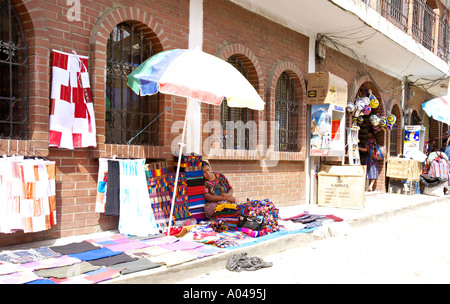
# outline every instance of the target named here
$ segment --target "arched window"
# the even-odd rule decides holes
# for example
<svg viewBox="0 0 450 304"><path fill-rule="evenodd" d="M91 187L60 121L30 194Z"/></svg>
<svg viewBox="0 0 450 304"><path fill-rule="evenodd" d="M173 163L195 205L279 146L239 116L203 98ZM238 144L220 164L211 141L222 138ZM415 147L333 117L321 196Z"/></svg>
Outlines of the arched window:
<svg viewBox="0 0 450 304"><path fill-rule="evenodd" d="M136 27L131 23L119 23L112 31L108 40L107 47L106 97L106 142L116 144L125 144L141 131L158 115L159 109L159 94L152 96L139 96L132 91L127 85L128 80L127 77L132 71L148 58L152 56L152 45L146 38L143 32ZM155 121L130 143L138 145L158 145L159 141L159 126L158 121Z"/></svg>
<svg viewBox="0 0 450 304"><path fill-rule="evenodd" d="M297 152L298 150L298 124L299 102L296 92L295 83L289 74L283 71L277 82L275 97L275 121L278 122L278 151Z"/></svg>
<svg viewBox="0 0 450 304"><path fill-rule="evenodd" d="M18 15L14 9L10 0L0 0L0 103L0 138L11 139L29 139L29 113L28 86L29 80L28 57L28 46L27 39Z"/></svg>
<svg viewBox="0 0 450 304"><path fill-rule="evenodd" d="M228 107L227 102L223 101L221 105L221 123L223 130L223 144L225 148L232 149L240 149L245 150L254 149L255 143L252 141L253 137L251 133L251 126L247 126L242 134L239 129L236 128L236 122L242 122L244 125L253 120L253 111L247 108L238 108ZM248 79L248 70L241 59L236 56L232 56L226 61L235 67L243 75ZM228 143L232 143L230 147ZM242 136L245 138L238 138ZM228 129L227 126L227 121L228 123Z"/></svg>

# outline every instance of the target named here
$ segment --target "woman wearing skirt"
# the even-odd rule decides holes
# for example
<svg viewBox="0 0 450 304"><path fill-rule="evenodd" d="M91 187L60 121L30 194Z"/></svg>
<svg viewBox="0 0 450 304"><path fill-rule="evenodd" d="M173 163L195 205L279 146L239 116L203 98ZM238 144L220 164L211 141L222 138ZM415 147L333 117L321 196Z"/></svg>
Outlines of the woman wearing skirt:
<svg viewBox="0 0 450 304"><path fill-rule="evenodd" d="M367 191L374 191L374 184L375 182L378 178L378 161L374 159L372 155L371 150L374 145L376 145L376 141L373 133L369 131L368 135L368 139L366 144L364 148L360 148L361 151L365 151L365 157L364 162L367 168L366 171L366 179L369 180L369 185Z"/></svg>

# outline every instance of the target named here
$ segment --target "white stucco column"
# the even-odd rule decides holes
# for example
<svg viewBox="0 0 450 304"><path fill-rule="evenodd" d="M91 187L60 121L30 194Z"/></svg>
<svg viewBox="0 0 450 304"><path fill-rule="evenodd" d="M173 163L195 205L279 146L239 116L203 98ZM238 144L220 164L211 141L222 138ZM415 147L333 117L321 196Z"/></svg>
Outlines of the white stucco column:
<svg viewBox="0 0 450 304"><path fill-rule="evenodd" d="M200 102L196 100L191 100L189 104L187 124L186 153L192 153L201 154L202 127L201 123L202 119ZM196 48L202 49L203 43L203 0L190 0L189 27L189 49Z"/></svg>

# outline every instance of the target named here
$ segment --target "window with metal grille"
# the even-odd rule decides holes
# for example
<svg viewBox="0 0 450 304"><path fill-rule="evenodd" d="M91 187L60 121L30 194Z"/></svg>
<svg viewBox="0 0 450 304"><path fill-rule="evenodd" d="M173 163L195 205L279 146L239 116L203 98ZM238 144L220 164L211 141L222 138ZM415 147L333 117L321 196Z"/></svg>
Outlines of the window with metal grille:
<svg viewBox="0 0 450 304"><path fill-rule="evenodd" d="M27 39L18 15L13 6L10 0L0 0L0 103L0 138L9 139L29 139L29 99L28 86L29 82L28 53L28 46Z"/></svg>
<svg viewBox="0 0 450 304"><path fill-rule="evenodd" d="M251 135L251 132L248 127L243 130L237 130L235 127L237 122L241 121L244 125L253 120L253 111L247 108L240 108L228 107L226 100L224 100L221 105L221 123L223 130L223 147L229 149L238 149L245 150L254 149L255 144ZM235 67L238 71L248 79L248 70L241 59L235 56L232 56L226 61ZM244 136L244 138L239 138L239 136Z"/></svg>
<svg viewBox="0 0 450 304"><path fill-rule="evenodd" d="M128 80L127 76L144 61L152 56L152 48L151 44L145 37L143 32L130 23L121 23L116 26L111 33L107 45L106 99L106 142L116 144L125 144L155 119L159 111L159 94L151 96L140 96L133 92L127 85ZM159 141L159 122L156 120L138 136L130 144L139 145L158 145Z"/></svg>
<svg viewBox="0 0 450 304"><path fill-rule="evenodd" d="M277 82L275 98L275 120L278 125L278 151L294 152L298 152L298 132L299 134L298 125L299 101L296 95L296 89L295 84L289 74L283 71Z"/></svg>

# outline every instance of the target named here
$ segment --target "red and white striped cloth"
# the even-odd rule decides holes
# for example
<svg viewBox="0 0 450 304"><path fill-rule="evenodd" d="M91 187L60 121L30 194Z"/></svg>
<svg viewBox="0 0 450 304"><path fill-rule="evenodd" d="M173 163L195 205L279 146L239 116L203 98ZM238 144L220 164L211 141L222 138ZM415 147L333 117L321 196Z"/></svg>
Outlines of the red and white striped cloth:
<svg viewBox="0 0 450 304"><path fill-rule="evenodd" d="M49 146L70 149L96 146L96 131L94 111L87 67L88 67L88 56L80 56L75 53L71 54L53 50L52 84L49 126L50 124Z"/></svg>

